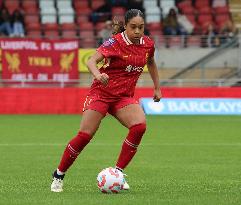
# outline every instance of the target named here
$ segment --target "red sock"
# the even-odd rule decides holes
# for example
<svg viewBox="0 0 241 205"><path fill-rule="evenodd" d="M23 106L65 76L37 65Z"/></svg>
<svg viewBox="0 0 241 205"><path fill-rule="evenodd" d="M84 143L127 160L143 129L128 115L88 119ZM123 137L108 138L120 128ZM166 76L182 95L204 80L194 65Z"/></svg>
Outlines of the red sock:
<svg viewBox="0 0 241 205"><path fill-rule="evenodd" d="M73 163L85 146L88 144L92 137L88 134L83 132L79 132L76 137L73 138L66 147L64 152L60 163L58 167L59 171L64 172L66 172L68 169Z"/></svg>
<svg viewBox="0 0 241 205"><path fill-rule="evenodd" d="M133 126L129 128L129 132L128 135L123 143L121 152L117 161L116 166L117 167L123 170L129 163L134 156L137 150L137 148L141 141L142 137L145 132L146 128L146 124L142 123Z"/></svg>

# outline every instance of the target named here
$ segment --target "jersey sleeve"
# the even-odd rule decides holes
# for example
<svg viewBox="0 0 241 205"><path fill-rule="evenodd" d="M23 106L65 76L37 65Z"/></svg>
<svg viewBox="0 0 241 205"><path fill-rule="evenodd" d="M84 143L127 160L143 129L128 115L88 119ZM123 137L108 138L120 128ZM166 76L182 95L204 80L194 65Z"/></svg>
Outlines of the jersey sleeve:
<svg viewBox="0 0 241 205"><path fill-rule="evenodd" d="M154 57L155 48L154 43L153 43L150 50L149 55L151 58Z"/></svg>
<svg viewBox="0 0 241 205"><path fill-rule="evenodd" d="M102 44L98 49L97 47L97 51L101 53L103 56L107 58L115 56L118 52L117 51L117 44L118 44L116 40L117 39L111 38L109 39Z"/></svg>

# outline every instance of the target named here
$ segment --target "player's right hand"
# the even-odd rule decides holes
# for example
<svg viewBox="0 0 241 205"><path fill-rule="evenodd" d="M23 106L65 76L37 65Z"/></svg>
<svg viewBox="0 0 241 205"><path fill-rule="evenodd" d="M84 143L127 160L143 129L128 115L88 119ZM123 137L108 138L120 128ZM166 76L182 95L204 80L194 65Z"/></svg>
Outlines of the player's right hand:
<svg viewBox="0 0 241 205"><path fill-rule="evenodd" d="M96 76L96 79L102 83L102 84L106 86L107 85L109 80L109 76L105 73L100 73L100 74Z"/></svg>

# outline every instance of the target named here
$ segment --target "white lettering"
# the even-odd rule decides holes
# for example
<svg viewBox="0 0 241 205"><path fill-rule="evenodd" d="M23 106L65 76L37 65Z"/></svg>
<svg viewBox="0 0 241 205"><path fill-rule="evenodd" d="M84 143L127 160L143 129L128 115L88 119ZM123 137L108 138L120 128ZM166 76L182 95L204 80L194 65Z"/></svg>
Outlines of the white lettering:
<svg viewBox="0 0 241 205"><path fill-rule="evenodd" d="M188 104L185 102L181 102L179 106L179 111L188 111L191 109L188 108Z"/></svg>
<svg viewBox="0 0 241 205"><path fill-rule="evenodd" d="M238 102L237 104L237 108L238 112L241 112L241 102Z"/></svg>
<svg viewBox="0 0 241 205"><path fill-rule="evenodd" d="M196 103L201 107L196 110L199 112L209 112L210 108L212 110L214 107L212 102L210 105L210 102L205 101L203 102L198 102L200 103L196 102Z"/></svg>
<svg viewBox="0 0 241 205"><path fill-rule="evenodd" d="M68 81L69 79L69 74L53 74L53 80L56 81Z"/></svg>
<svg viewBox="0 0 241 205"><path fill-rule="evenodd" d="M129 72L133 71L142 72L143 71L143 67L139 67L130 65L128 65L125 70L125 71Z"/></svg>
<svg viewBox="0 0 241 205"><path fill-rule="evenodd" d="M233 112L235 111L235 110L236 105L238 109L238 104L236 103L227 102L226 104L229 109Z"/></svg>
<svg viewBox="0 0 241 205"><path fill-rule="evenodd" d="M21 81L22 80L26 80L26 74L14 74L11 76L12 80Z"/></svg>
<svg viewBox="0 0 241 205"><path fill-rule="evenodd" d="M194 112L194 111L198 111L200 109L198 103L194 101L195 102L190 102L190 110Z"/></svg>
<svg viewBox="0 0 241 205"><path fill-rule="evenodd" d="M181 101L183 102L177 101L168 101L168 110L171 112L195 112L202 113L207 112L216 113L220 113L225 112L223 113L231 112L233 113L238 110L238 112L241 112L241 103L231 102L222 102L216 103L208 101L200 101L202 102L196 101Z"/></svg>
<svg viewBox="0 0 241 205"><path fill-rule="evenodd" d="M48 74L40 73L37 75L37 80L40 81L48 81Z"/></svg>
<svg viewBox="0 0 241 205"><path fill-rule="evenodd" d="M51 50L51 44L47 42L42 42L41 45L41 49L44 50Z"/></svg>
<svg viewBox="0 0 241 205"><path fill-rule="evenodd" d="M57 50L69 50L78 49L78 43L77 41L74 41L70 42L66 42L58 43L54 43L54 49Z"/></svg>
<svg viewBox="0 0 241 205"><path fill-rule="evenodd" d="M241 114L241 100L233 99L177 99L172 99L164 100L163 99L161 107L158 102L157 104L156 104L152 101L148 103L148 107L152 109L154 112L176 114Z"/></svg>
<svg viewBox="0 0 241 205"><path fill-rule="evenodd" d="M33 79L33 75L32 74L28 74L24 73L25 74L13 74L11 78L12 80L21 81L32 81Z"/></svg>
<svg viewBox="0 0 241 205"><path fill-rule="evenodd" d="M225 102L220 102L220 103L217 109L217 112L229 112L229 109L227 107Z"/></svg>
<svg viewBox="0 0 241 205"><path fill-rule="evenodd" d="M178 107L176 102L174 101L169 101L168 104L168 110L169 108L170 112L174 112L178 111Z"/></svg>
<svg viewBox="0 0 241 205"><path fill-rule="evenodd" d="M39 49L36 43L37 42L29 41L1 41L1 47L2 49L19 50L26 49L33 50L37 50Z"/></svg>
<svg viewBox="0 0 241 205"><path fill-rule="evenodd" d="M27 79L31 81L32 79L33 81L33 75L34 74L31 73L27 74Z"/></svg>

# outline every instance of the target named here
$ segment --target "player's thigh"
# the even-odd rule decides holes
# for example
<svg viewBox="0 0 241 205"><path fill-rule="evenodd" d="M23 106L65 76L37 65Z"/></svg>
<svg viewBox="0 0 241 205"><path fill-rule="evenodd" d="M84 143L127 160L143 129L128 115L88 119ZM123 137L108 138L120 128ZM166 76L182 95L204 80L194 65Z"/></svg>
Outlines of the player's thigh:
<svg viewBox="0 0 241 205"><path fill-rule="evenodd" d="M136 124L145 123L146 121L145 115L143 110L139 104L130 104L126 106L117 110L114 115L114 117L118 119L125 127L129 128L134 125Z"/></svg>
<svg viewBox="0 0 241 205"><path fill-rule="evenodd" d="M97 111L89 109L83 112L82 119L80 125L80 131L87 133L91 135L94 135L98 128L101 122L101 120L106 116L101 113Z"/></svg>

